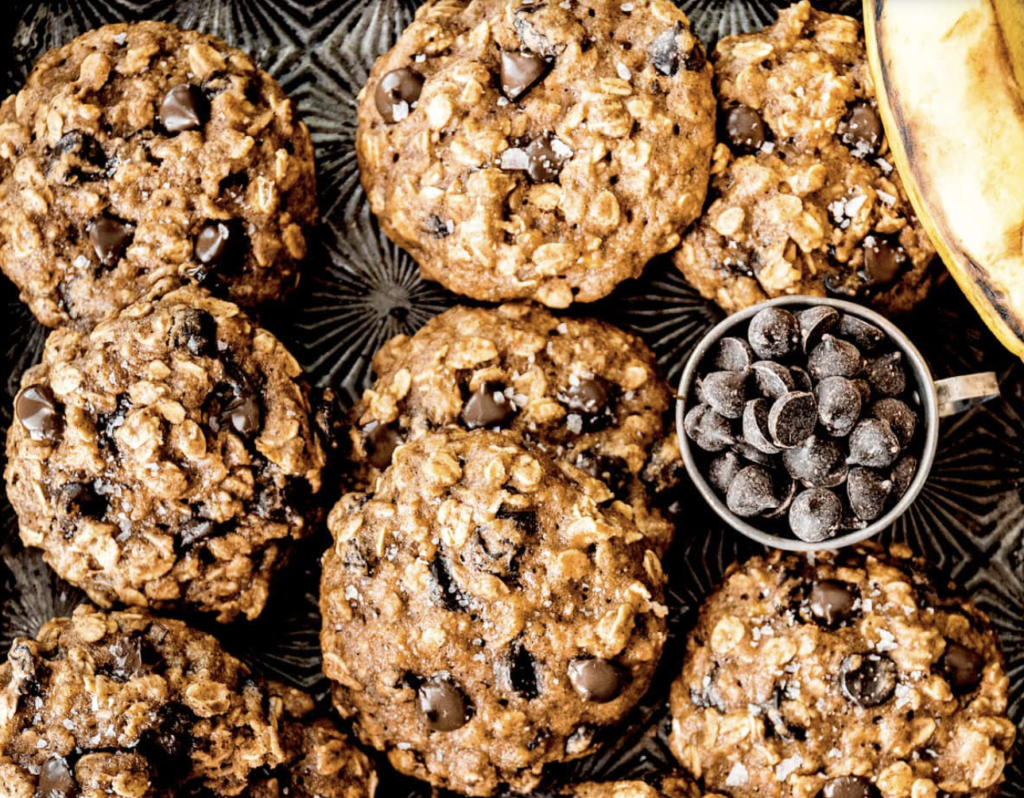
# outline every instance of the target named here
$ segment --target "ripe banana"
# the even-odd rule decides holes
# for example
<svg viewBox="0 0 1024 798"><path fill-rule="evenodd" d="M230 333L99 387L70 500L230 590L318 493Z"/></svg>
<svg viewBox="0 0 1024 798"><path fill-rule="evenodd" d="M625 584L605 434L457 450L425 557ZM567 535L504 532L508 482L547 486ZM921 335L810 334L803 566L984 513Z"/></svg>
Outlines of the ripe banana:
<svg viewBox="0 0 1024 798"><path fill-rule="evenodd" d="M1024 96L1024 2L1020 0L864 0L864 17L869 56L883 120L896 163L915 209L953 276L986 323L1006 347L1024 358Z"/></svg>

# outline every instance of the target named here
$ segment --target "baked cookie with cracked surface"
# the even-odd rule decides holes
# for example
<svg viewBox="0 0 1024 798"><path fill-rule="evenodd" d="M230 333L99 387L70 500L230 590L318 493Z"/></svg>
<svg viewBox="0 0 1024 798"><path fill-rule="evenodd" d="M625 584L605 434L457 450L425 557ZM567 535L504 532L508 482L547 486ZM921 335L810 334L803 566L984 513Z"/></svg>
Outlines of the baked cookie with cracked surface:
<svg viewBox="0 0 1024 798"><path fill-rule="evenodd" d="M257 678L208 635L192 630L181 622L132 611L105 613L83 604L71 616L46 623L35 640L16 638L0 671L0 792L9 798L57 797L181 798L185 796L251 796L255 798L373 798L377 780L373 765L328 719L315 717L313 699L296 689Z"/></svg>
<svg viewBox="0 0 1024 798"><path fill-rule="evenodd" d="M828 295L855 299L888 313L906 312L923 299L939 276L934 249L913 210L891 158L879 116L860 23L849 17L815 11L806 0L780 12L778 22L761 32L722 38L713 54L719 98L719 142L714 152L709 204L701 219L685 234L674 263L701 293L730 313L763 300L787 294Z"/></svg>
<svg viewBox="0 0 1024 798"><path fill-rule="evenodd" d="M573 0L540 4L518 0L435 0L422 6L393 49L377 61L360 96L357 149L363 185L384 231L418 261L422 275L466 296L491 301L529 297L553 308L600 299L626 278L637 277L651 257L676 247L680 232L699 214L705 197L714 135L715 104L711 88L711 68L683 13L667 0Z"/></svg>
<svg viewBox="0 0 1024 798"><path fill-rule="evenodd" d="M669 742L674 755L710 790L720 790L735 798L918 798L925 796L996 796L1015 735L1015 725L1006 717L1009 684L997 638L985 615L962 596L929 577L924 560L912 559L909 548L897 543L887 552L873 544L807 557L776 552L733 567L720 588L707 599L688 644L684 666L671 691L672 734Z"/></svg>
<svg viewBox="0 0 1024 798"><path fill-rule="evenodd" d="M655 356L640 338L599 320L557 317L536 305L510 304L491 309L456 307L431 320L412 337L401 335L387 342L372 360L377 379L355 408L350 433L357 483L371 487L399 444L444 426L512 429L556 459L586 471L607 485L605 503L622 502L659 556L667 549L675 529L666 509L682 468L676 437L667 431L666 414L672 406L672 392L659 376Z"/></svg>
<svg viewBox="0 0 1024 798"><path fill-rule="evenodd" d="M200 281L245 307L277 300L296 285L309 231L317 216L313 152L310 136L281 87L247 55L214 37L160 22L147 21L101 27L45 54L34 67L23 88L0 104L0 265L42 324L86 329L145 295Z"/></svg>
<svg viewBox="0 0 1024 798"><path fill-rule="evenodd" d="M66 329L51 332L41 362L24 375L7 441L6 492L18 516L23 543L42 549L45 560L63 578L84 589L93 601L107 608L117 602L160 609L192 609L215 613L221 621L260 615L267 598L270 581L293 541L310 530L308 515L320 483L325 454L313 429L300 366L277 339L247 318L236 305L210 297L204 290L186 286L155 301L141 300L87 333Z"/></svg>
<svg viewBox="0 0 1024 798"><path fill-rule="evenodd" d="M596 750L599 730L622 719L648 688L665 640L665 607L661 602L664 579L659 561L627 514L599 506L605 486L572 466L560 466L511 431L445 429L399 447L371 493L349 493L334 507L327 522L335 542L324 556L321 599L324 672L334 683L334 703L343 717L351 717L361 741L385 752L398 771L468 795L493 795L502 785L526 793L538 784L545 764L569 760Z"/></svg>

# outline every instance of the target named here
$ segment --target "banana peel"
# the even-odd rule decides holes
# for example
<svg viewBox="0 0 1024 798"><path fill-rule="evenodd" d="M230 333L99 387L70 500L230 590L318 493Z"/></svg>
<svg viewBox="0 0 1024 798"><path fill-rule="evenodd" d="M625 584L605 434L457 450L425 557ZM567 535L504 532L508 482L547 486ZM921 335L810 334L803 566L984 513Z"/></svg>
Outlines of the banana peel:
<svg viewBox="0 0 1024 798"><path fill-rule="evenodd" d="M881 115L896 165L920 219L952 275L991 330L1007 348L1024 359L1024 96L1024 2L1020 0L864 0L865 34Z"/></svg>

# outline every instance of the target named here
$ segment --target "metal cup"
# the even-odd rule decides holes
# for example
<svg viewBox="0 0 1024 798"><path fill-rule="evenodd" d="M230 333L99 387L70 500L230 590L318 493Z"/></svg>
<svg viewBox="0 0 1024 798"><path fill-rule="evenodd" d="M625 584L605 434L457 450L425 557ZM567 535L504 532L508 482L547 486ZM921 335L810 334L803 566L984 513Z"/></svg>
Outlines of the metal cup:
<svg viewBox="0 0 1024 798"><path fill-rule="evenodd" d="M793 551L809 551L840 548L868 539L891 524L909 508L924 486L934 461L938 440L938 418L958 413L1000 395L998 381L995 373L987 372L935 380L921 354L905 334L885 317L863 306L843 300L805 296L788 296L766 301L729 316L709 331L693 351L681 377L676 408L677 436L686 467L692 482L719 516L733 528L763 545ZM693 386L697 370L711 346L734 329L746 323L759 311L772 306L798 310L817 305L827 305L868 322L883 330L904 356L909 378L914 379L922 413L920 455L917 471L910 486L897 503L884 515L867 526L819 543L811 543L766 532L731 512L698 468L690 440L684 430L683 419L693 400Z"/></svg>

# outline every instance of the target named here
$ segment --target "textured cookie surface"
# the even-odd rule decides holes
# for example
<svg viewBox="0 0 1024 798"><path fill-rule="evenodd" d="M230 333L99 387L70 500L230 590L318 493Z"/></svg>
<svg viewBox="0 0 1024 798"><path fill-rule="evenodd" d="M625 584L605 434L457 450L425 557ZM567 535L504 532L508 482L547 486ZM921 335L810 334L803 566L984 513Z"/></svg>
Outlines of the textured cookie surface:
<svg viewBox="0 0 1024 798"><path fill-rule="evenodd" d="M492 301L530 297L555 308L599 299L624 279L637 276L651 256L676 247L681 230L697 216L704 200L714 136L714 109L710 66L684 15L666 0L575 0L559 3L523 3L518 0L441 0L423 5L394 48L376 62L361 97L357 146L363 184L384 230L416 259L424 276L470 297Z"/></svg>
<svg viewBox="0 0 1024 798"><path fill-rule="evenodd" d="M579 468L605 482L608 492L604 502L624 501L655 552L663 553L672 537L673 525L664 511L682 466L677 443L663 420L672 400L668 387L658 376L654 355L640 339L598 320L557 318L544 309L523 305L504 305L494 309L456 307L431 320L412 337L400 336L389 341L376 355L373 363L377 379L353 411L352 458L362 485L372 485L397 445L443 426L505 428L514 430L558 460Z"/></svg>
<svg viewBox="0 0 1024 798"><path fill-rule="evenodd" d="M682 775L673 775L665 776L657 775L643 781L637 780L610 782L588 782L569 786L563 790L561 794L574 798L702 798L702 793L692 780ZM708 795L703 798L719 798L721 797Z"/></svg>
<svg viewBox="0 0 1024 798"><path fill-rule="evenodd" d="M140 301L89 333L58 329L48 339L42 361L25 374L7 441L6 487L26 545L42 548L46 562L104 607L116 602L166 609L187 607L217 613L220 620L259 615L267 598L270 579L292 540L309 530L305 515L319 486L324 453L312 429L299 365L271 334L255 325L235 306L188 286L154 302Z"/></svg>
<svg viewBox="0 0 1024 798"><path fill-rule="evenodd" d="M216 640L177 621L135 612L104 613L82 605L71 618L56 619L44 626L36 640L16 639L0 671L0 792L10 798L63 797L176 798L183 796L252 796L256 798L373 798L377 780L373 766L327 719L312 719L313 699L298 690L251 676L245 666L221 649Z"/></svg>
<svg viewBox="0 0 1024 798"><path fill-rule="evenodd" d="M1016 730L1006 716L1009 681L995 635L985 616L966 600L933 584L906 547L895 544L888 555L878 546L845 549L837 555L818 552L814 561L778 552L734 568L716 593L707 600L688 645L683 672L671 689L672 752L710 790L720 790L735 798L857 797L912 798L941 795L986 798L996 794Z"/></svg>
<svg viewBox="0 0 1024 798"><path fill-rule="evenodd" d="M334 702L343 716L354 716L355 730L364 742L384 752L399 771L471 795L491 795L503 784L525 793L537 785L544 764L579 757L596 749L599 728L619 721L646 691L665 640L661 563L627 515L601 509L595 497L604 495L604 485L567 465L564 473L546 456L524 444L514 432L448 430L426 434L399 448L371 494L348 494L333 508L328 521L335 542L324 557L321 596L324 673L335 682Z"/></svg>
<svg viewBox="0 0 1024 798"><path fill-rule="evenodd" d="M311 139L280 86L244 53L211 36L154 21L104 26L42 56L21 90L0 105L0 264L40 321L49 326L68 325L85 329L158 287L165 292L188 282L204 282L245 307L276 299L294 287L306 248L306 232L317 216Z"/></svg>
<svg viewBox="0 0 1024 798"><path fill-rule="evenodd" d="M790 294L831 295L865 301L886 312L906 312L926 296L938 272L933 266L934 250L910 204L890 156L878 112L859 21L813 10L805 1L780 12L778 22L762 32L722 38L713 54L719 101L719 141L714 154L708 210L685 236L674 257L676 265L700 292L730 313L770 297Z"/></svg>

